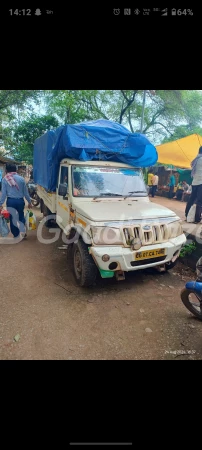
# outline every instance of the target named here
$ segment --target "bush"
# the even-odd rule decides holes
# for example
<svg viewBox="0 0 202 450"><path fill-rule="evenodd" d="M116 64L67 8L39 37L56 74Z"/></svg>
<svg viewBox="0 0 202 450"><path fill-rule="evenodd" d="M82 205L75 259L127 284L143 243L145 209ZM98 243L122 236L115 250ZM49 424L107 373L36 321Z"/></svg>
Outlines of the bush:
<svg viewBox="0 0 202 450"><path fill-rule="evenodd" d="M180 252L180 257L186 257L184 256L189 255L193 253L196 249L196 244L193 240L190 244L187 244L183 246Z"/></svg>

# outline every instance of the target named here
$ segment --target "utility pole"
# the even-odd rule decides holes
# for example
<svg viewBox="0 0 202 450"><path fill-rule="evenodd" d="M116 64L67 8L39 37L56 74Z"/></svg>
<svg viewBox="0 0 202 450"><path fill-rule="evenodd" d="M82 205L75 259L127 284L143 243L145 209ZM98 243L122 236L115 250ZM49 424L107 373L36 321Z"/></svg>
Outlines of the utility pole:
<svg viewBox="0 0 202 450"><path fill-rule="evenodd" d="M143 97L142 112L141 122L140 133L141 133L143 132L144 118L145 102L146 100L146 90L144 90L143 93Z"/></svg>

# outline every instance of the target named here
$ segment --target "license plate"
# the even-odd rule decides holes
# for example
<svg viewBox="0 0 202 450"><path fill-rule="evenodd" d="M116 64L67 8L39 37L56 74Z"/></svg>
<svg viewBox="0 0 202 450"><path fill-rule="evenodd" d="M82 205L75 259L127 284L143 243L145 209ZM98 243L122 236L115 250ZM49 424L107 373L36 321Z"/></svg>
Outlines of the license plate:
<svg viewBox="0 0 202 450"><path fill-rule="evenodd" d="M141 260L154 258L159 257L165 256L165 249L163 248L161 249L150 250L146 251L138 252L135 254L135 260Z"/></svg>

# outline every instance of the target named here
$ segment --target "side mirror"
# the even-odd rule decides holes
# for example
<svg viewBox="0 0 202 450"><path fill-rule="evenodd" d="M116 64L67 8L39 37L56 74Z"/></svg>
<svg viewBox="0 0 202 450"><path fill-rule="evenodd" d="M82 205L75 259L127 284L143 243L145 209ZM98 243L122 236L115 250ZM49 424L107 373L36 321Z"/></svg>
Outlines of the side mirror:
<svg viewBox="0 0 202 450"><path fill-rule="evenodd" d="M59 185L58 194L59 196L66 197L67 193L67 186L63 185L65 184L61 184Z"/></svg>

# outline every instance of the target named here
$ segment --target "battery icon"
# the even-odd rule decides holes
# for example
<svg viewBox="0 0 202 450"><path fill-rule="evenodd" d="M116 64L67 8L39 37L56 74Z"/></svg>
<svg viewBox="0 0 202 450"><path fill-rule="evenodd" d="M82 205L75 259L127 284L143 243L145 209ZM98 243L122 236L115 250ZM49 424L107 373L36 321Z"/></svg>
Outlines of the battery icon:
<svg viewBox="0 0 202 450"><path fill-rule="evenodd" d="M172 9L171 11L171 15L176 15L176 9Z"/></svg>

